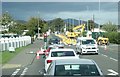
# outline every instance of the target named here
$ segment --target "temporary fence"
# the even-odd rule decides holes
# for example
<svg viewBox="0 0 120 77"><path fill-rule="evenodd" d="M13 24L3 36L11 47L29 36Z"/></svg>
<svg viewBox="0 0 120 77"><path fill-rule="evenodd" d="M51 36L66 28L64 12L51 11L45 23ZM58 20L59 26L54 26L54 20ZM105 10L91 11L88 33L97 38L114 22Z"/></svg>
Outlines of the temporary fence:
<svg viewBox="0 0 120 77"><path fill-rule="evenodd" d="M6 38L8 37L4 38L0 38L0 51L10 50L9 49L10 47L17 48L18 48L29 45L30 43L31 45L31 37L29 36L22 36L20 37L14 37Z"/></svg>

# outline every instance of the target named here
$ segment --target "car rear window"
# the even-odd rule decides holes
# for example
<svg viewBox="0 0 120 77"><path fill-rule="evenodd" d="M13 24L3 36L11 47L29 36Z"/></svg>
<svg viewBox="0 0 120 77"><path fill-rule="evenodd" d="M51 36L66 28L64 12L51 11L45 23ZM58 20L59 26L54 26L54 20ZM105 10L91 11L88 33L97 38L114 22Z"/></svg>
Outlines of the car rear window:
<svg viewBox="0 0 120 77"><path fill-rule="evenodd" d="M73 76L77 75L84 76L100 76L100 75L96 66L96 65L91 64L93 65L86 64L78 65L77 64L73 65L67 64L69 65L56 65L55 68L55 76Z"/></svg>
<svg viewBox="0 0 120 77"><path fill-rule="evenodd" d="M74 52L72 51L58 51L54 52L51 52L51 57L57 57L70 56L75 56Z"/></svg>

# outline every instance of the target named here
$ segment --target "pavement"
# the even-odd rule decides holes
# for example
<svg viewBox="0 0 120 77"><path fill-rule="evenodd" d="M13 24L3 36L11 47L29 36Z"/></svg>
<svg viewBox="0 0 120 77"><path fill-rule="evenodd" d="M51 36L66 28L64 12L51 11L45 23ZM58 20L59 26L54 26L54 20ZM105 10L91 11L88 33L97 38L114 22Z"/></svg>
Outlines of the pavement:
<svg viewBox="0 0 120 77"><path fill-rule="evenodd" d="M30 47L28 47L21 52L12 59L7 63L2 66L2 74L5 75L10 75L12 71L13 72L16 68L17 69L23 68L23 69L28 66L31 65L36 58L36 54L35 54L39 49L40 51L41 46L42 48L44 44L43 40L34 40L36 41L32 44L28 46ZM32 52L34 53L31 53Z"/></svg>

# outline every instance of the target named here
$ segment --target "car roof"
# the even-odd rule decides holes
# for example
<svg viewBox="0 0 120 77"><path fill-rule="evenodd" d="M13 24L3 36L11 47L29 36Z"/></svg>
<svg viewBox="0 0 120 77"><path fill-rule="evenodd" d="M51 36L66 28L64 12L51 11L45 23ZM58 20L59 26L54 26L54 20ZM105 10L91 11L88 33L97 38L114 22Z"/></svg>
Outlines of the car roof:
<svg viewBox="0 0 120 77"><path fill-rule="evenodd" d="M95 64L95 62L91 59L58 59L60 60L55 60L55 64L57 65L70 64Z"/></svg>
<svg viewBox="0 0 120 77"><path fill-rule="evenodd" d="M65 48L66 49L53 49L49 50L52 52L59 51L75 51L73 49L69 49Z"/></svg>

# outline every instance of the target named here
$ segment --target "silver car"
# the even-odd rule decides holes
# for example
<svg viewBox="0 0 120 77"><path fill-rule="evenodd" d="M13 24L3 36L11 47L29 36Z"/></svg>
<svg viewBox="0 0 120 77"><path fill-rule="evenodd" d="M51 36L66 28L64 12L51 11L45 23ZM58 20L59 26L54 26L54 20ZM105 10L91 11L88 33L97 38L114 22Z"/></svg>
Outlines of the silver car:
<svg viewBox="0 0 120 77"><path fill-rule="evenodd" d="M98 66L95 62L96 61L94 61L90 59L61 59L63 60L59 59L61 60L56 60L52 61L52 62L49 67L47 71L44 70L44 72L39 72L42 74L44 73L44 75L59 76L92 76L90 77L97 76L103 76L103 74Z"/></svg>

